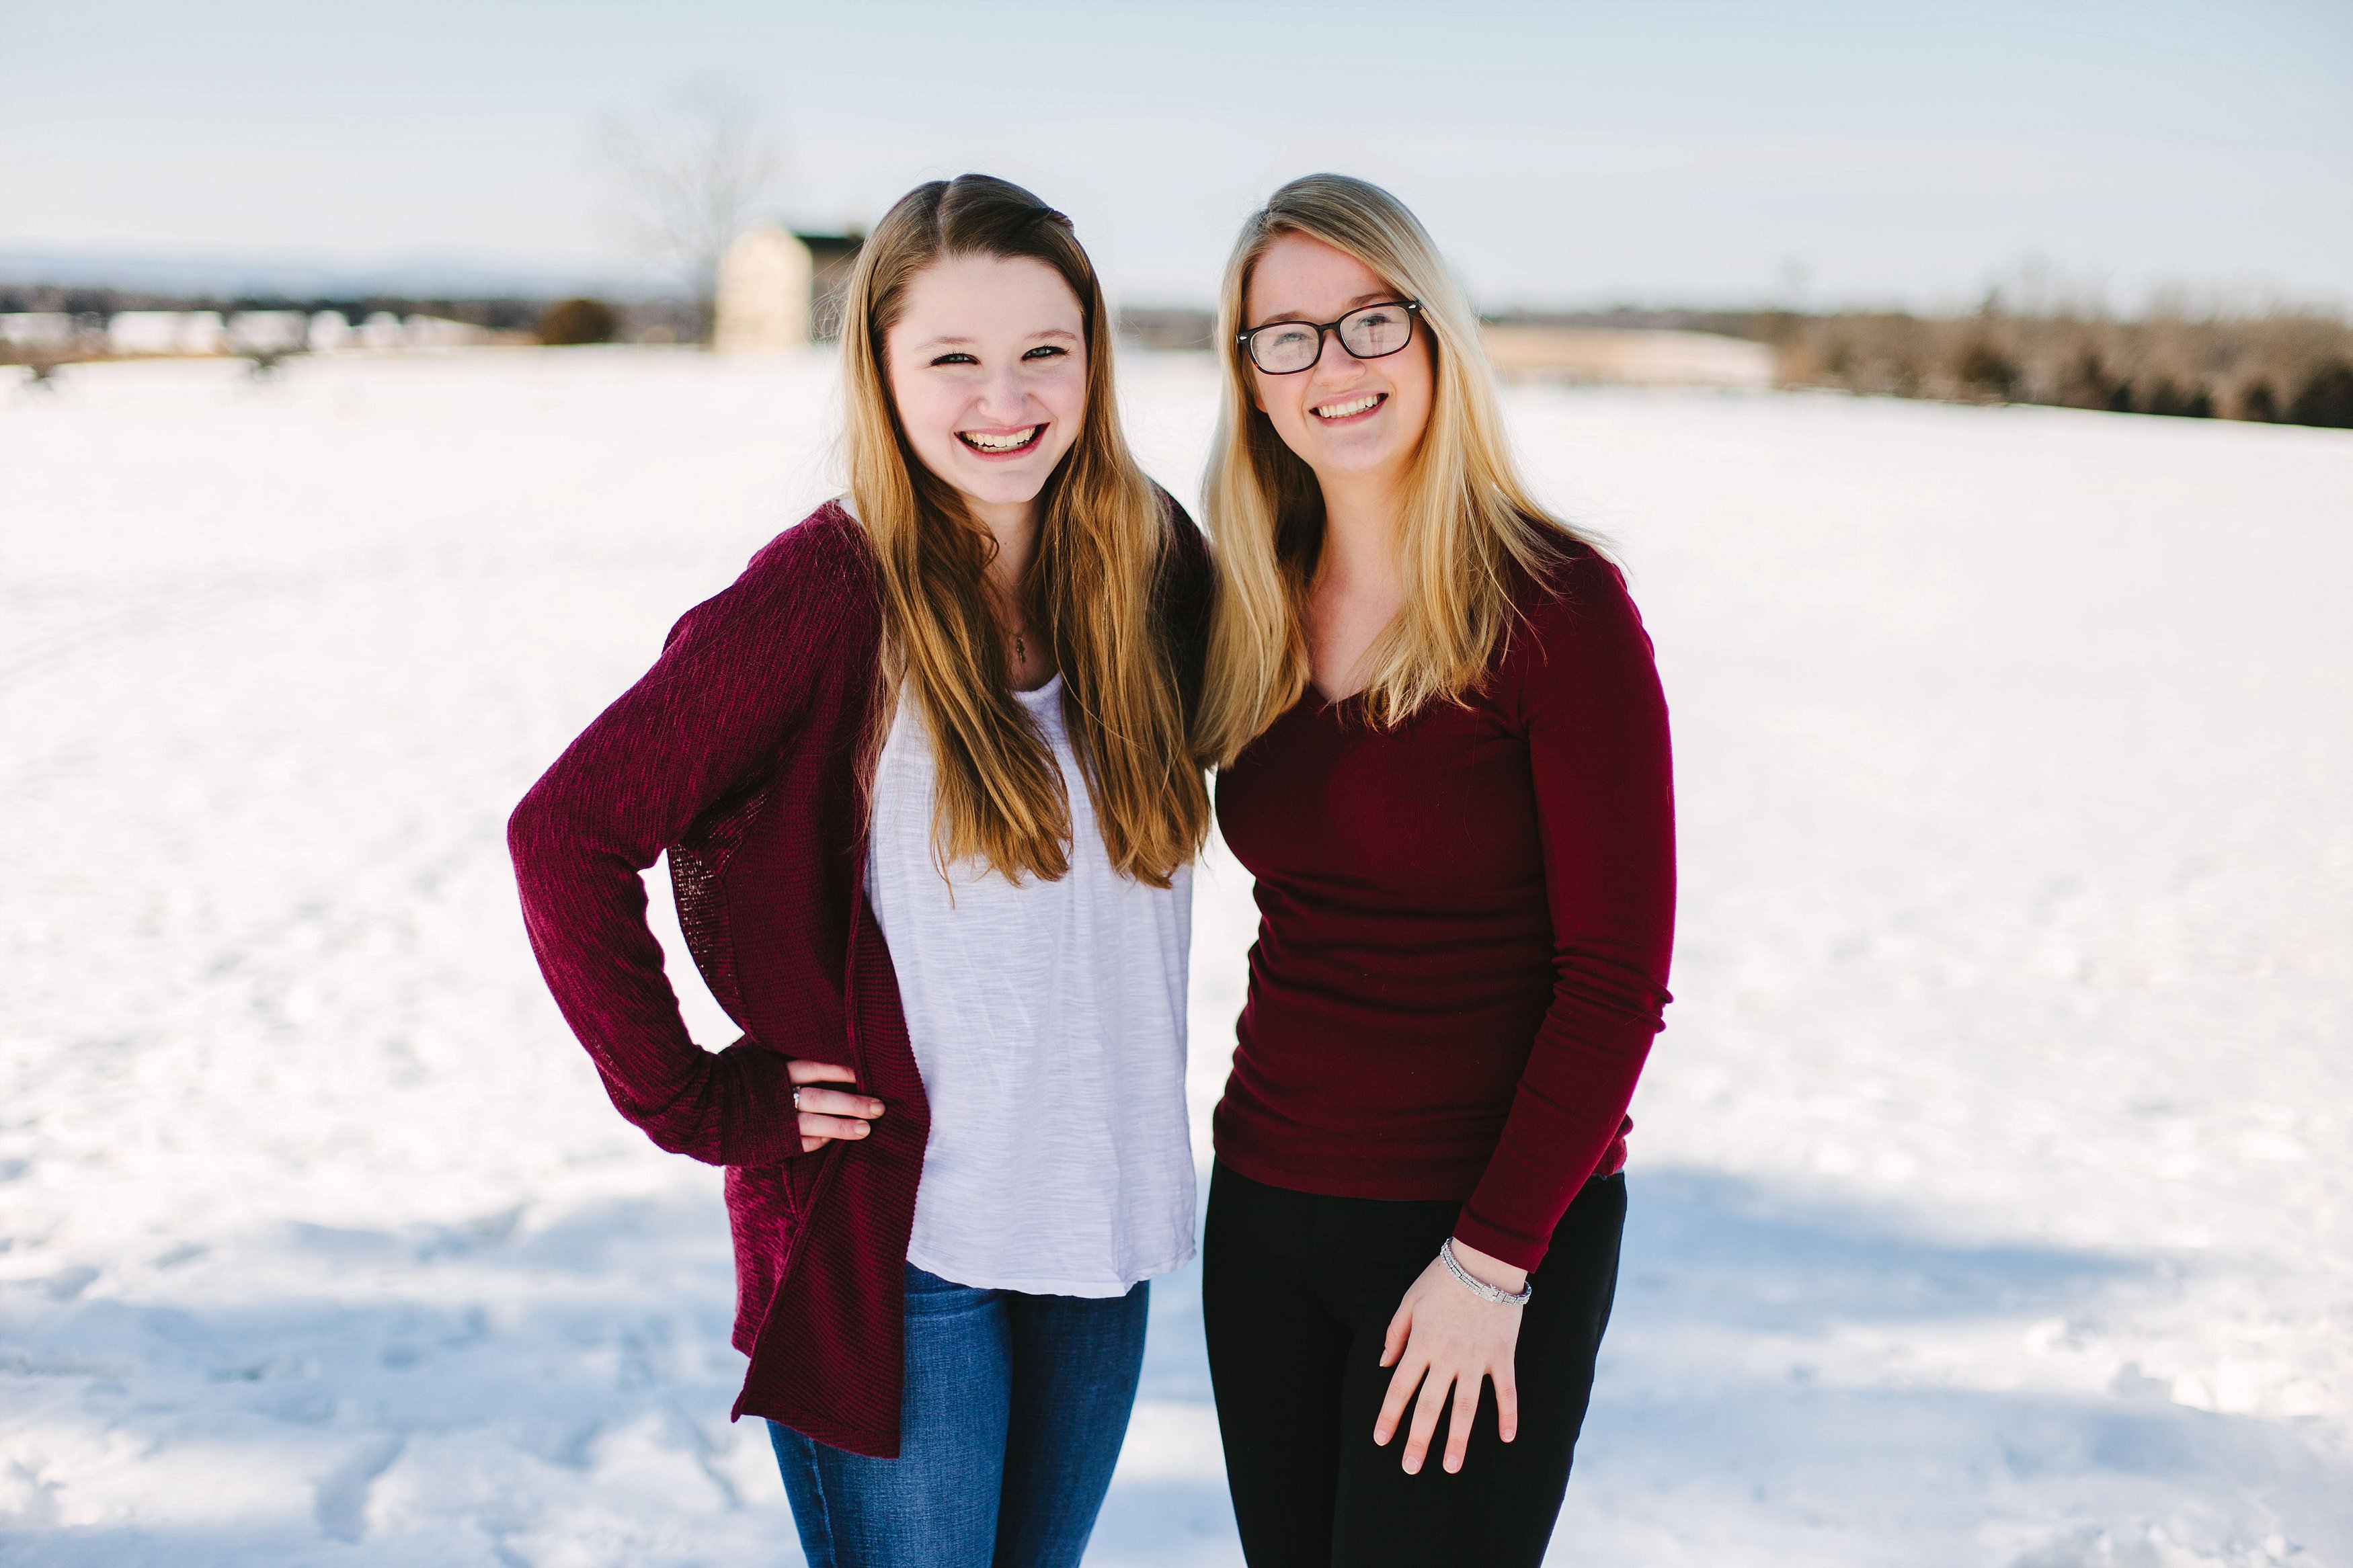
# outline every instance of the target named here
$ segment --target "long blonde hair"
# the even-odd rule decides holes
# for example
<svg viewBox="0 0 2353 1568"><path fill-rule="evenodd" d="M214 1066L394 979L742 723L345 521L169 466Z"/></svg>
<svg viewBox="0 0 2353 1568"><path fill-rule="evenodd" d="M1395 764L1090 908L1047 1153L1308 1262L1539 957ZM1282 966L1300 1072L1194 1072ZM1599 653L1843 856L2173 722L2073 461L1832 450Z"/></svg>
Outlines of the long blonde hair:
<svg viewBox="0 0 2353 1568"><path fill-rule="evenodd" d="M925 468L907 440L889 383L885 342L916 275L937 259L963 256L1033 258L1053 268L1070 287L1084 316L1088 383L1079 433L1039 498L1039 536L1023 602L1063 675L1062 710L1113 868L1131 879L1161 888L1197 853L1207 834L1209 806L1200 772L1188 752L1169 632L1156 623L1154 592L1170 527L1157 492L1130 456L1116 416L1109 312L1095 274L1067 218L1017 185L986 175L922 184L895 204L862 247L846 293L843 338L847 468L857 518L874 546L884 621L886 698L914 696L937 758L933 845L943 867L976 858L1015 882L1030 874L1050 881L1066 875L1073 826L1065 784L1042 737L1013 695L1004 644L985 577L996 544L955 489Z"/></svg>
<svg viewBox="0 0 2353 1568"><path fill-rule="evenodd" d="M1432 409L1409 481L1398 533L1405 605L1368 651L1367 712L1376 724L1397 725L1432 700L1456 700L1478 682L1509 624L1512 568L1542 574L1566 544L1591 542L1534 503L1511 456L1475 313L1425 229L1396 196L1361 179L1319 173L1287 183L1244 225L1224 272L1217 332L1226 368L1221 414L1207 471L1205 511L1220 573L1196 747L1205 761L1224 767L1300 698L1311 676L1303 613L1319 558L1324 517L1321 490L1312 469L1288 447L1253 398L1252 367L1240 343L1247 291L1257 264L1278 237L1300 234L1358 259L1399 297L1418 300L1435 368Z"/></svg>

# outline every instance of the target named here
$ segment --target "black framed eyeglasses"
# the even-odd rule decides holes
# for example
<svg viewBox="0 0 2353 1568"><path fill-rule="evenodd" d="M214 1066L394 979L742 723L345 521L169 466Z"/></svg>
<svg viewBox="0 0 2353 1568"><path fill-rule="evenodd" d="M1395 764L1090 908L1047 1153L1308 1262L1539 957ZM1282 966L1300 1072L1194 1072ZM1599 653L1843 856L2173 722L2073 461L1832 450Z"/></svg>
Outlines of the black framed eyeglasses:
<svg viewBox="0 0 2353 1568"><path fill-rule="evenodd" d="M1419 300L1400 300L1361 307L1331 322L1276 321L1238 333L1238 341L1258 370L1268 374L1292 374L1310 370L1319 362L1327 333L1336 333L1345 352L1358 360L1370 360L1398 353L1411 341L1414 319L1421 308Z"/></svg>

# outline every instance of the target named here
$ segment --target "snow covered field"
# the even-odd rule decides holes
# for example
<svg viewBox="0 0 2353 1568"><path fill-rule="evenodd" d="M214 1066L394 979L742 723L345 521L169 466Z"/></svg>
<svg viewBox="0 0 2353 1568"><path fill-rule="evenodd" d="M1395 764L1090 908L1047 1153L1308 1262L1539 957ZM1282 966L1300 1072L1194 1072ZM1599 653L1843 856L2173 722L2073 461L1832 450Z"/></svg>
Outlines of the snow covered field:
<svg viewBox="0 0 2353 1568"><path fill-rule="evenodd" d="M1673 1008L1638 1108L1627 1274L1554 1562L1616 1564L2353 1565L2353 441L2339 432L1826 398L1516 390L1508 406L1544 492L1616 540L1656 637L1678 730L1686 890ZM577 728L649 660L668 623L825 492L827 369L615 350L297 363L276 384L200 363L70 370L54 393L0 387L0 1561L47 1564L786 1564L800 1560L762 1431L724 1420L738 1376L718 1173L659 1154L615 1115L536 981L516 917L501 835L507 807ZM1236 1563L1189 1276L1159 1290L1145 1392L1091 1563ZM1196 1132L1218 1090L1251 925L1246 880L1226 861L1204 878L1196 944ZM1132 362L1131 427L1151 468L1189 496L1214 396L1204 364Z"/></svg>

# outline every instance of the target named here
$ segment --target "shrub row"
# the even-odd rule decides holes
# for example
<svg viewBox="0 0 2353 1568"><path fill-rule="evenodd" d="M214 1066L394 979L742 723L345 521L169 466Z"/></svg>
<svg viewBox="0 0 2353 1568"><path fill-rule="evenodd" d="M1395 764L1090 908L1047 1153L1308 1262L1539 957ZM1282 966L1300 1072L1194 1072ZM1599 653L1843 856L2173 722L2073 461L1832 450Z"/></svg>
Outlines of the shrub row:
<svg viewBox="0 0 2353 1568"><path fill-rule="evenodd" d="M2306 312L2197 319L2165 317L2130 322L2084 317L2012 315L1989 309L1968 318L1940 320L1892 313L1777 318L1773 323L1784 384L1834 386L1859 392L1986 402L2024 402L2180 417L2217 417L2353 429L2353 328L2335 318Z"/></svg>
<svg viewBox="0 0 2353 1568"><path fill-rule="evenodd" d="M610 342L615 337L619 324L618 314L612 305L595 298L575 297L560 300L548 306L539 318L535 334L543 345L575 345Z"/></svg>

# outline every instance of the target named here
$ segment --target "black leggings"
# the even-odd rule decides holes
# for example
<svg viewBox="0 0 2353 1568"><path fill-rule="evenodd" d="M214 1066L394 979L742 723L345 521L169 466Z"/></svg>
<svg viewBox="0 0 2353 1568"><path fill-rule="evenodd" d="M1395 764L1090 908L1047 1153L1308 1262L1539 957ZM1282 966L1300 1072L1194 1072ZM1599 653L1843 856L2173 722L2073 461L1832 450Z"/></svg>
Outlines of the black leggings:
<svg viewBox="0 0 2353 1568"><path fill-rule="evenodd" d="M1431 1261L1455 1223L1459 1204L1340 1198L1297 1193L1256 1183L1219 1163L1212 1175L1204 1255L1204 1308L1208 1355L1231 1492L1246 1558L1251 1568L1370 1568L1382 1564L1458 1563L1497 1568L1540 1564L1564 1495L1614 1294L1626 1200L1623 1176L1589 1181L1559 1224L1535 1282L1515 1352L1521 1426L1513 1444L1499 1441L1493 1385L1484 1386L1462 1470L1451 1476L1441 1467L1449 1420L1441 1417L1419 1475L1402 1473L1403 1426L1386 1448L1375 1447L1371 1431L1391 1374L1377 1364L1387 1328L1406 1289Z"/></svg>

